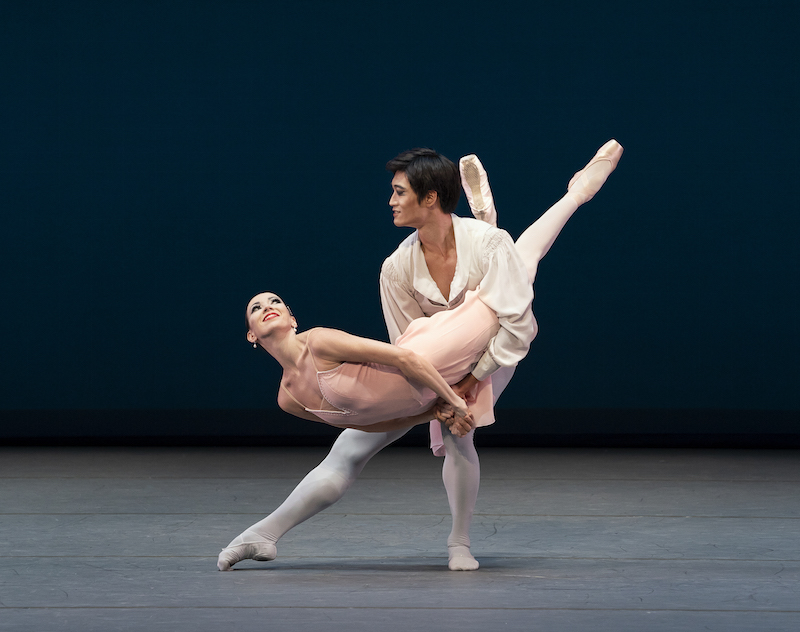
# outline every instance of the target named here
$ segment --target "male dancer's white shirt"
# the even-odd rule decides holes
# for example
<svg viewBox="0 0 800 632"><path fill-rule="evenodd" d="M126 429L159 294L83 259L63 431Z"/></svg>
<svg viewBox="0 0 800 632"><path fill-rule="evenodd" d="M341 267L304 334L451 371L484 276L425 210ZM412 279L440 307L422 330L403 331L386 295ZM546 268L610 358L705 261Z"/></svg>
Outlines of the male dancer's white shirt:
<svg viewBox="0 0 800 632"><path fill-rule="evenodd" d="M457 307L463 302L466 291L477 289L481 300L497 314L500 326L498 333L490 342L486 351L471 372L480 382L502 367L513 367L526 355L538 328L531 309L533 291L525 268L508 233L481 221L452 215L457 257L455 274L450 289L450 299L445 298L430 275L416 230L403 241L392 255L383 262L380 278L381 302L390 339L393 344L414 319Z"/></svg>

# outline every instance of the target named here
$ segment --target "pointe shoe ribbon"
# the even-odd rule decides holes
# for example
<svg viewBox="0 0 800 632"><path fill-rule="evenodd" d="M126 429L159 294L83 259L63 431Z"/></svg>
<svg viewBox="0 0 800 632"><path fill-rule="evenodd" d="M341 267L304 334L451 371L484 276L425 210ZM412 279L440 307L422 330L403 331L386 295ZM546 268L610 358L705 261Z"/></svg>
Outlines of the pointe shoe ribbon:
<svg viewBox="0 0 800 632"><path fill-rule="evenodd" d="M478 219L495 226L497 225L497 212L493 202L492 192L488 182L488 176L480 161L476 155L472 154L460 158L459 165L462 185L472 214Z"/></svg>
<svg viewBox="0 0 800 632"><path fill-rule="evenodd" d="M592 199L602 186L610 173L615 170L624 150L622 146L615 140L611 139L603 145L585 167L574 174L568 184L567 190L585 198L579 203L585 203ZM604 161L609 163L606 169L596 169L589 173L591 166ZM585 187L580 191L573 191L573 187L581 187Z"/></svg>

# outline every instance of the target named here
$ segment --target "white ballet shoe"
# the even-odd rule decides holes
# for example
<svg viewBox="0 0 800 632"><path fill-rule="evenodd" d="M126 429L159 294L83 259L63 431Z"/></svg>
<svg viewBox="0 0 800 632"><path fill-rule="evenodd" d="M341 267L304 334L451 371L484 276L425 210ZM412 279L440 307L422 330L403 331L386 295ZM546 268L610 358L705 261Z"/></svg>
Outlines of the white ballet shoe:
<svg viewBox="0 0 800 632"><path fill-rule="evenodd" d="M577 200L580 205L592 199L604 184L608 176L616 167L623 153L623 147L613 138L603 145L586 166L575 174L569 182L567 189ZM607 162L607 165L600 165L601 162ZM593 169L589 169L595 165L598 166Z"/></svg>
<svg viewBox="0 0 800 632"><path fill-rule="evenodd" d="M492 193L488 181L488 175L476 155L472 154L461 158L459 162L459 169L461 176L461 180L471 211L476 218L497 227L497 213L493 201Z"/></svg>
<svg viewBox="0 0 800 632"><path fill-rule="evenodd" d="M459 545L448 545L448 551L449 557L448 566L449 570L456 571L471 571L479 569L479 563L472 555L469 546Z"/></svg>
<svg viewBox="0 0 800 632"><path fill-rule="evenodd" d="M253 532L245 531L234 539L227 547L222 550L218 557L218 561L217 566L220 571L228 571L238 562L245 559L252 559L258 561L269 561L275 559L277 555L277 549L274 543L265 539Z"/></svg>

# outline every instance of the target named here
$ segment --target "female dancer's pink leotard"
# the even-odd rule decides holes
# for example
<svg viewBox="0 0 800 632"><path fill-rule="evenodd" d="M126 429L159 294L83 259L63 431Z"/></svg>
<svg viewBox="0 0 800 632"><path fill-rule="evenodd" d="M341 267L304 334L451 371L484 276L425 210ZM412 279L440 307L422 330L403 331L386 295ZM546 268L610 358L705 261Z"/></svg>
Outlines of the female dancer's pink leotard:
<svg viewBox="0 0 800 632"><path fill-rule="evenodd" d="M415 415L430 407L437 397L433 391L407 378L396 368L374 363L345 363L327 371L315 371L322 399L319 409L305 409L332 425L361 426L365 427L378 422ZM455 384L468 373L483 353L500 326L496 314L479 299L476 291L470 291L461 305L457 308L414 320L396 343L399 347L410 349L428 359L449 384ZM468 401L478 427L493 423L491 380L481 381ZM326 402L331 408L322 409Z"/></svg>

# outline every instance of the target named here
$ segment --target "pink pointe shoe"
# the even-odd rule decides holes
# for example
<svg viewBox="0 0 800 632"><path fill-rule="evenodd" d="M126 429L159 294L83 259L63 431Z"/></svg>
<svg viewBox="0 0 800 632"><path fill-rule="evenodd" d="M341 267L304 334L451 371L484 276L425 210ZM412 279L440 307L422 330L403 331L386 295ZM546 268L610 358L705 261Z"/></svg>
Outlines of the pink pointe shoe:
<svg viewBox="0 0 800 632"><path fill-rule="evenodd" d="M585 203L592 199L604 184L607 178L616 167L623 153L623 147L613 138L603 145L585 167L576 173L568 183L568 191L578 199L579 204Z"/></svg>
<svg viewBox="0 0 800 632"><path fill-rule="evenodd" d="M471 210L475 218L488 223L497 227L497 213L493 201L492 193L488 181L488 175L476 155L471 154L461 158L459 162L459 168L462 184Z"/></svg>

